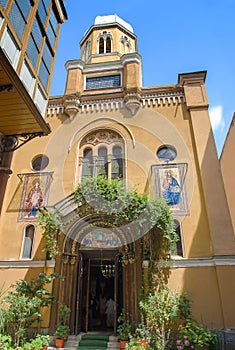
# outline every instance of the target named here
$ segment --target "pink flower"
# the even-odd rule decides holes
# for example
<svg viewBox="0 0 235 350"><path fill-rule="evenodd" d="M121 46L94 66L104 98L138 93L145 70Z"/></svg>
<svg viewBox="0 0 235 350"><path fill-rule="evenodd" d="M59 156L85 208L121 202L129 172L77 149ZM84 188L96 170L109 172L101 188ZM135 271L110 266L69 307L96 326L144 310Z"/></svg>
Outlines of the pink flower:
<svg viewBox="0 0 235 350"><path fill-rule="evenodd" d="M187 336L182 337L185 339L187 339Z"/></svg>
<svg viewBox="0 0 235 350"><path fill-rule="evenodd" d="M194 344L193 346L192 344L191 349L195 349Z"/></svg>
<svg viewBox="0 0 235 350"><path fill-rule="evenodd" d="M187 340L185 340L184 343L185 346L189 346L190 344L191 343Z"/></svg>
<svg viewBox="0 0 235 350"><path fill-rule="evenodd" d="M181 344L181 340L177 340L176 344L179 345Z"/></svg>
<svg viewBox="0 0 235 350"><path fill-rule="evenodd" d="M178 346L177 349L179 350L183 350L183 347L182 346Z"/></svg>

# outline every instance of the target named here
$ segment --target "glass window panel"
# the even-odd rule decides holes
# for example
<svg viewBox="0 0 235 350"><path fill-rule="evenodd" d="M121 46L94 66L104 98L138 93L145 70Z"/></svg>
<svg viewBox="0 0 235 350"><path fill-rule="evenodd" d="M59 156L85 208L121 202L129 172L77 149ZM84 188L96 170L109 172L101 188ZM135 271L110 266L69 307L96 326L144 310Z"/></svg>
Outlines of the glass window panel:
<svg viewBox="0 0 235 350"><path fill-rule="evenodd" d="M172 244L171 251L171 255L174 255L183 256L183 250L181 236L181 230L180 223L176 220L174 220L175 225L175 229L178 240L173 246Z"/></svg>
<svg viewBox="0 0 235 350"><path fill-rule="evenodd" d="M107 153L107 149L104 147L100 147L98 150L98 156L96 164L97 172L97 176L103 176L107 177L108 175L108 170Z"/></svg>
<svg viewBox="0 0 235 350"><path fill-rule="evenodd" d="M56 34L58 26L58 21L56 15L54 11L54 9L52 9L50 16L50 22L54 32Z"/></svg>
<svg viewBox="0 0 235 350"><path fill-rule="evenodd" d="M99 43L99 54L105 53L104 52L104 39L102 38L100 38Z"/></svg>
<svg viewBox="0 0 235 350"><path fill-rule="evenodd" d="M121 178L123 177L123 167L122 152L122 148L118 146L117 146L113 147L112 163L111 170L111 177L112 179Z"/></svg>
<svg viewBox="0 0 235 350"><path fill-rule="evenodd" d="M35 69L36 69L37 62L39 51L35 42L31 34L29 39L27 48L26 52L29 59Z"/></svg>
<svg viewBox="0 0 235 350"><path fill-rule="evenodd" d="M38 8L38 13L43 24L45 24L46 19L47 15L47 9L45 5L43 0L40 0Z"/></svg>
<svg viewBox="0 0 235 350"><path fill-rule="evenodd" d="M52 54L47 43L45 43L43 54L43 59L46 66L48 70L49 72L50 70L52 59Z"/></svg>
<svg viewBox="0 0 235 350"><path fill-rule="evenodd" d="M91 149L87 149L83 152L82 169L82 178L85 177L91 177L93 174L93 162L92 151Z"/></svg>
<svg viewBox="0 0 235 350"><path fill-rule="evenodd" d="M18 0L15 2L19 5L18 6L22 12L23 15L26 21L27 21L27 17L28 18L31 7L30 1L28 0Z"/></svg>
<svg viewBox="0 0 235 350"><path fill-rule="evenodd" d="M121 76L122 75L118 74L117 75L103 76L96 77L86 78L86 89L88 90L106 88L112 88L121 86Z"/></svg>
<svg viewBox="0 0 235 350"><path fill-rule="evenodd" d="M11 10L9 14L9 19L19 39L21 40L22 38L26 23L26 22L19 8L16 3L13 3Z"/></svg>
<svg viewBox="0 0 235 350"><path fill-rule="evenodd" d="M47 89L48 82L49 76L50 75L48 70L43 60L41 60L40 68L39 73L39 78L45 89Z"/></svg>
<svg viewBox="0 0 235 350"><path fill-rule="evenodd" d="M3 8L5 8L8 1L9 0L0 0L0 4L1 4Z"/></svg>
<svg viewBox="0 0 235 350"><path fill-rule="evenodd" d="M25 231L24 244L23 248L22 257L24 259L30 259L32 255L32 248L34 236L35 231L35 227L32 225L30 225L26 227Z"/></svg>
<svg viewBox="0 0 235 350"><path fill-rule="evenodd" d="M107 37L106 44L106 53L111 53L111 38L109 37Z"/></svg>
<svg viewBox="0 0 235 350"><path fill-rule="evenodd" d="M47 30L47 36L50 43L52 47L53 49L54 47L56 36L52 27L51 23L49 21L49 24Z"/></svg>
<svg viewBox="0 0 235 350"><path fill-rule="evenodd" d="M41 31L39 23L37 18L35 18L32 29L32 34L35 42L37 46L38 50L40 50L40 48L43 37L42 31Z"/></svg>

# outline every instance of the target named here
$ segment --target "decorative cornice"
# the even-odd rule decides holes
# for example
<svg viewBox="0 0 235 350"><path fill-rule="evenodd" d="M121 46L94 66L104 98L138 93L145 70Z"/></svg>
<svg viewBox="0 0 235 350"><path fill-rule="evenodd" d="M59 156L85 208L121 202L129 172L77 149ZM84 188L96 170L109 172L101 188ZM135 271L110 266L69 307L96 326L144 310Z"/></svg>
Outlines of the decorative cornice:
<svg viewBox="0 0 235 350"><path fill-rule="evenodd" d="M91 95L82 94L76 97L74 94L62 96L59 100L51 99L48 104L47 115L56 115L66 113L70 108L69 104L71 104L73 118L75 113L84 113L101 112L116 111L124 108L125 106L130 109L130 104L134 102L141 106L144 108L151 108L156 106L175 105L185 103L185 96L182 89L175 89L171 89L164 91L164 89L151 89L151 91L138 89L138 91L129 91L121 91L114 93L106 93ZM132 115L136 115L134 114L132 110Z"/></svg>
<svg viewBox="0 0 235 350"><path fill-rule="evenodd" d="M106 111L106 112L110 111L119 110L123 108L124 106L124 99L120 98L121 99L106 99L102 100L90 101L81 102L81 113L96 112L101 112Z"/></svg>
<svg viewBox="0 0 235 350"><path fill-rule="evenodd" d="M172 104L175 105L176 103L181 104L181 102L185 103L185 97L183 93L182 92L172 93L174 92L170 92L168 93L157 93L142 97L142 103L143 107L151 107L151 103L153 107L154 106L156 105L158 106L167 104L168 106Z"/></svg>

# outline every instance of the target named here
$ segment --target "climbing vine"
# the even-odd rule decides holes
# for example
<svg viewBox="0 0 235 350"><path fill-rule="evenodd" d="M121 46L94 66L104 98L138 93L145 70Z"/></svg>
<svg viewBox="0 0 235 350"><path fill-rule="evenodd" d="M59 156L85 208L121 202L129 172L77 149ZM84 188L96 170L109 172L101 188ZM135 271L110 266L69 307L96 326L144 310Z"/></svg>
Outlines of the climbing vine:
<svg viewBox="0 0 235 350"><path fill-rule="evenodd" d="M42 212L41 210L37 219L38 224L42 229L42 235L44 239L44 246L43 250L47 252L51 258L55 258L56 256L60 255L60 253L58 245L58 235L60 235L63 229L63 225L60 213L58 211L54 210L50 211L44 210Z"/></svg>
<svg viewBox="0 0 235 350"><path fill-rule="evenodd" d="M171 212L163 199L159 198L149 199L146 193L140 194L135 188L127 189L119 179L110 181L104 177L100 176L96 178L87 178L74 189L74 199L77 206L76 211L81 219L94 214L99 215L100 221L104 221L108 224L113 227L128 229L135 233L135 239L138 239L148 232L154 230L158 232L157 236L160 237L162 250L158 252L158 258L167 258L166 251L169 252L171 244L176 241L176 237L174 227L174 221ZM51 257L56 257L59 253L57 239L58 234L63 230L62 220L60 214L55 211L44 211L39 216L38 222L43 230L43 236L45 239L45 245L44 249L49 252Z"/></svg>

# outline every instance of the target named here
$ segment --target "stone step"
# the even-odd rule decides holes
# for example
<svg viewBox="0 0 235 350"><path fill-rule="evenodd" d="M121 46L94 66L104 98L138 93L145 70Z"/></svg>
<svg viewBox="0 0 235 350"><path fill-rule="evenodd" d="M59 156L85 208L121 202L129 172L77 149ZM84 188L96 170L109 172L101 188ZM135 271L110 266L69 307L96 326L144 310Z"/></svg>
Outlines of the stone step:
<svg viewBox="0 0 235 350"><path fill-rule="evenodd" d="M67 341L65 341L64 346L63 348L56 348L52 346L50 346L49 345L48 350L77 350L78 345L82 337L82 334L78 334L80 335L71 335L69 336ZM120 346L118 340L116 336L109 336L109 340L107 344L107 350L120 350Z"/></svg>

